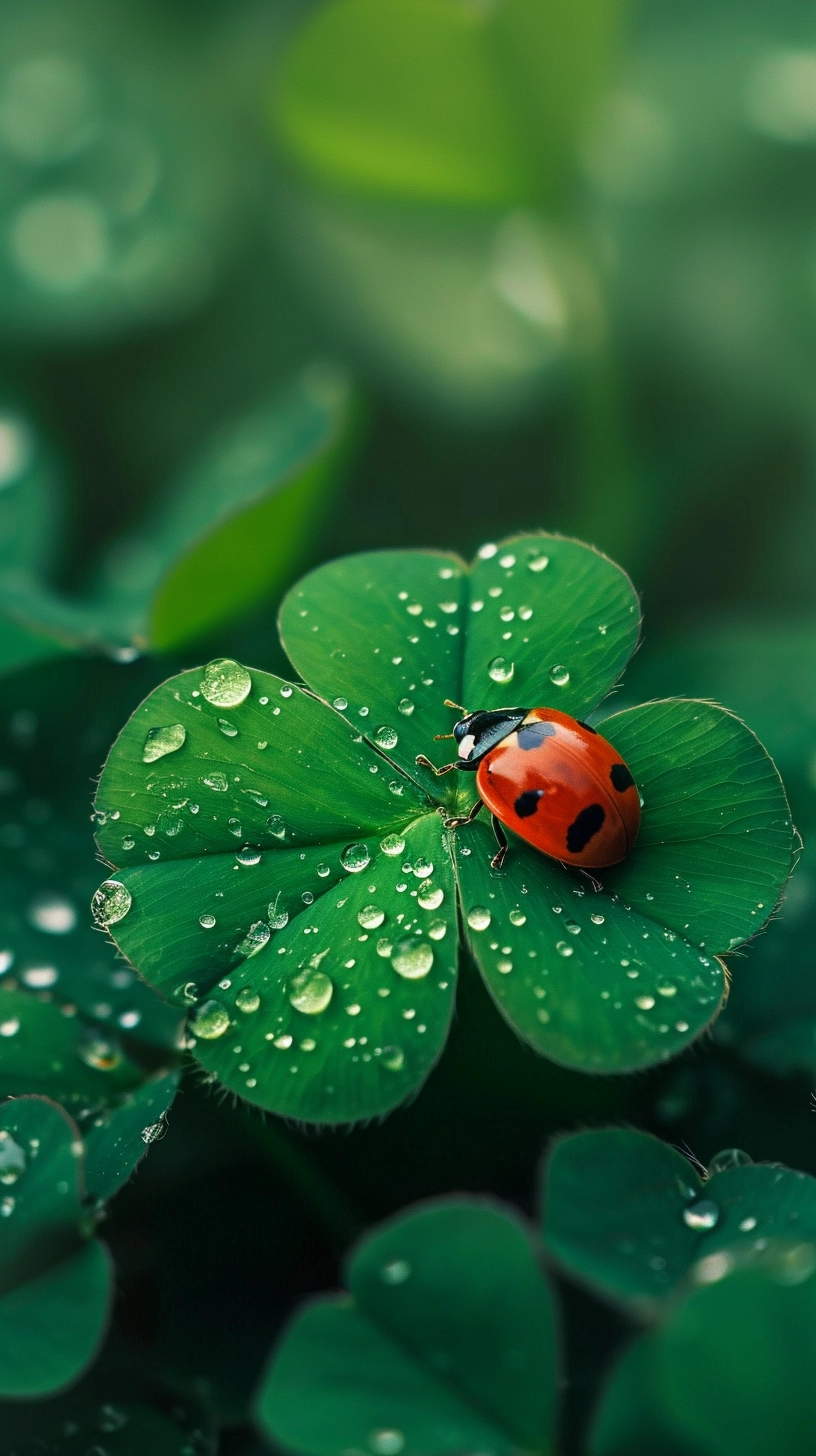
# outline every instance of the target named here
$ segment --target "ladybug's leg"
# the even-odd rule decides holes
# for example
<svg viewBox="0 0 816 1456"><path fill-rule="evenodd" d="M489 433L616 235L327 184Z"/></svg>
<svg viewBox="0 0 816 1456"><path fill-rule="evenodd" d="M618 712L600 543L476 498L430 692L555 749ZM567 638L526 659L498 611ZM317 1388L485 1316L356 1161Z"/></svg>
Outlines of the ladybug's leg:
<svg viewBox="0 0 816 1456"><path fill-rule="evenodd" d="M480 798L472 807L467 816L455 817L444 820L444 827L450 829L466 826L472 822L484 806L483 802Z"/></svg>
<svg viewBox="0 0 816 1456"><path fill-rule="evenodd" d="M498 870L502 868L508 849L508 842L501 822L496 815L492 815L492 822L493 831L499 847L491 862L491 868Z"/></svg>
<svg viewBox="0 0 816 1456"><path fill-rule="evenodd" d="M436 776L440 776L449 772L459 767L458 761L456 762L438 767L433 764L425 755L420 754L416 756L415 762L419 766L429 768Z"/></svg>
<svg viewBox="0 0 816 1456"><path fill-rule="evenodd" d="M580 873L589 880L593 890L596 894L602 892L603 888L602 883L595 878L588 870L581 869Z"/></svg>

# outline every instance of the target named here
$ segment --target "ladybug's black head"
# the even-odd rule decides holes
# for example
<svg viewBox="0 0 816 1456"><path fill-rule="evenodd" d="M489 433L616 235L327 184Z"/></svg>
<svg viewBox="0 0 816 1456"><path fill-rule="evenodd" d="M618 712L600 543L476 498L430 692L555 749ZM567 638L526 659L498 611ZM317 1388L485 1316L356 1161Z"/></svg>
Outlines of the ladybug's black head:
<svg viewBox="0 0 816 1456"><path fill-rule="evenodd" d="M456 723L453 729L453 736L458 748L458 767L463 770L475 770L486 754L519 726L529 711L526 707L496 710L480 711L468 714Z"/></svg>

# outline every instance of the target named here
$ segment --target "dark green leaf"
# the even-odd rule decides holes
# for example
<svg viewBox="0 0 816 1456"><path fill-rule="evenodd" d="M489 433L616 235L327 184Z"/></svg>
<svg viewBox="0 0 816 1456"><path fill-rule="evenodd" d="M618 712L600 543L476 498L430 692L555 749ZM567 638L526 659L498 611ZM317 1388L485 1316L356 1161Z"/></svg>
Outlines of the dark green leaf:
<svg viewBox="0 0 816 1456"><path fill-rule="evenodd" d="M604 1391L593 1424L589 1446L589 1456L697 1456L698 1448L683 1441L671 1424L655 1387L654 1364L656 1336L647 1334L633 1341L615 1367Z"/></svg>
<svg viewBox="0 0 816 1456"><path fill-rule="evenodd" d="M589 1285L647 1315L690 1276L703 1279L725 1253L743 1259L760 1256L771 1238L816 1238L816 1180L804 1174L722 1155L723 1168L703 1180L687 1159L670 1146L646 1134L622 1129L575 1134L557 1144L548 1165L544 1190L544 1232L547 1249L566 1270Z"/></svg>
<svg viewBox="0 0 816 1456"><path fill-rule="evenodd" d="M179 1073L174 1071L144 1082L116 1105L97 1115L85 1130L85 1180L89 1195L101 1203L111 1198L127 1181L153 1142L166 1133L168 1112L178 1089Z"/></svg>
<svg viewBox="0 0 816 1456"><path fill-rule="evenodd" d="M0 990L0 1095L14 1096L34 1092L54 1097L76 1114L87 1109L108 1106L139 1085L144 1074L128 1057L118 1036L104 1028L31 992L12 989L7 983Z"/></svg>
<svg viewBox="0 0 816 1456"><path fill-rule="evenodd" d="M165 1456L213 1456L217 1442L207 1412L196 1402L174 1390L158 1387L140 1376L132 1359L124 1369L104 1356L87 1376L68 1392L44 1402L8 1402L0 1407L0 1456L89 1456L90 1451L96 1456Z"/></svg>
<svg viewBox="0 0 816 1456"><path fill-rule="evenodd" d="M477 1450L501 1454L524 1449L551 1451L556 1391L556 1332L552 1299L522 1225L497 1207L463 1200L428 1205L404 1214L370 1235L348 1261L347 1278L352 1297L320 1300L299 1314L285 1335L260 1391L258 1410L264 1430L278 1443L305 1456L333 1456L350 1448L381 1456L404 1451L409 1456Z"/></svg>
<svg viewBox="0 0 816 1456"><path fill-rule="evenodd" d="M57 1390L76 1378L94 1357L107 1322L112 1285L110 1261L102 1245L88 1239L87 1219L83 1211L82 1145L76 1126L58 1106L39 1097L20 1097L0 1107L0 1182L0 1395L30 1398Z"/></svg>

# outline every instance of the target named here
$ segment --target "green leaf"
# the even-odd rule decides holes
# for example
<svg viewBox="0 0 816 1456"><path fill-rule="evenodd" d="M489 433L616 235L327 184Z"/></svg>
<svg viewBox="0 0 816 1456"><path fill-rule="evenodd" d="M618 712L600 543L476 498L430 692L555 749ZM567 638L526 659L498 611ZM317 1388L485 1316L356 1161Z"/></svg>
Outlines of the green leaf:
<svg viewBox="0 0 816 1456"><path fill-rule="evenodd" d="M603 721L603 731L627 763L646 802L636 847L623 865L603 874L606 889L711 953L725 952L742 943L763 925L775 907L792 866L795 840L785 792L774 763L755 735L735 716L711 704L669 700L628 710Z"/></svg>
<svg viewBox="0 0 816 1456"><path fill-rule="evenodd" d="M638 1436L647 1421L659 1444L646 1449L674 1456L762 1456L777 1450L796 1456L810 1456L816 1424L816 1403L811 1372L816 1351L816 1293L813 1244L799 1244L768 1254L765 1267L738 1269L690 1293L661 1330L634 1344L615 1372L603 1400L591 1446L592 1456L639 1456Z"/></svg>
<svg viewBox="0 0 816 1456"><path fill-rule="evenodd" d="M85 1179L89 1194L98 1204L107 1201L126 1183L151 1145L166 1133L168 1112L178 1089L180 1074L176 1070L144 1082L115 1106L99 1114L85 1131Z"/></svg>
<svg viewBox="0 0 816 1456"><path fill-rule="evenodd" d="M754 1164L731 1149L712 1162L711 1175L704 1180L679 1151L647 1134L618 1128L576 1134L557 1143L547 1166L543 1210L545 1244L549 1253L574 1277L643 1315L652 1315L689 1276L703 1280L724 1253L742 1260L760 1255L772 1238L816 1238L816 1179L773 1165Z"/></svg>
<svg viewBox="0 0 816 1456"><path fill-rule="evenodd" d="M513 1216L487 1203L452 1199L411 1210L369 1235L352 1255L346 1268L350 1296L318 1300L295 1317L272 1361L259 1393L258 1412L265 1434L288 1449L309 1456L332 1456L349 1449L381 1453L402 1451L411 1456L479 1449L508 1454L519 1449L552 1451L557 1369L555 1314L549 1287L537 1266L526 1230Z"/></svg>
<svg viewBox="0 0 816 1456"><path fill-rule="evenodd" d="M34 1092L54 1097L76 1114L85 1110L108 1106L139 1085L144 1074L128 1057L119 1038L102 1027L28 991L15 990L6 983L0 990L0 1095L13 1096Z"/></svg>
<svg viewBox="0 0 816 1456"><path fill-rule="evenodd" d="M493 997L506 1019L537 1050L559 1064L593 1072L627 1072L666 1060L699 1035L718 1011L725 989L722 965L665 928L606 894L595 894L584 880L514 838L502 872L490 868L496 844L486 826L477 823L457 835L456 866L469 944Z"/></svg>
<svg viewBox="0 0 816 1456"><path fill-rule="evenodd" d="M172 488L153 521L146 522L138 535L116 544L106 570L111 582L97 610L111 617L111 637L165 651L204 634L274 591L291 574L294 561L304 549L342 455L350 420L350 383L342 371L315 365L275 401L222 428L200 457L190 465Z"/></svg>
<svg viewBox="0 0 816 1456"><path fill-rule="evenodd" d="M105 1356L79 1384L63 1395L34 1403L8 1402L0 1408L0 1453L4 1456L86 1456L89 1451L104 1451L107 1456L155 1456L214 1456L216 1441L209 1416L198 1403L173 1390L155 1386L137 1373L132 1358L123 1369Z"/></svg>
<svg viewBox="0 0 816 1456"><path fill-rule="evenodd" d="M95 1356L108 1318L112 1283L110 1261L102 1245L88 1239L87 1219L83 1211L82 1145L76 1126L60 1108L40 1097L21 1097L0 1107L0 1156L3 1166L0 1232L0 1395L29 1398L54 1392L76 1378Z"/></svg>
<svg viewBox="0 0 816 1456"><path fill-rule="evenodd" d="M816 852L810 832L816 824L816 786L812 772L813 750L811 722L816 694L814 625L798 620L760 621L746 620L709 622L704 633L691 634L642 654L632 669L637 692L663 692L670 682L683 690L728 702L757 728L784 777L796 823L805 836L805 847L774 919L741 959L724 1015L717 1024L717 1037L766 1071L786 1074L816 1070L816 1000L814 996L811 952L816 920Z"/></svg>
<svg viewBox="0 0 816 1456"><path fill-rule="evenodd" d="M93 924L89 904L100 877L88 826L92 785L116 727L162 671L156 665L140 664L128 668L66 658L0 678L0 785L3 813L0 828L0 1005L3 990L10 985L76 1008L79 1018L71 1023L34 1006L23 1019L33 1018L31 1039L44 1038L41 1047L31 1044L29 1069L39 1080L12 1090L44 1091L62 1101L69 1099L71 1086L89 1089L87 1067L76 1083L76 1050L88 1025L96 1023L97 1035L114 1047L123 1033L169 1050L176 1045L180 1021L138 977L115 956ZM9 1054L24 1074L27 1054L0 1039L0 1079L4 1078ZM58 1080L41 1082L50 1056L64 1063ZM117 1073L107 1079L117 1084Z"/></svg>
<svg viewBox="0 0 816 1456"><path fill-rule="evenodd" d="M321 8L295 37L279 74L272 115L279 142L309 174L328 185L407 202L502 205L555 194L563 184L578 133L589 106L605 78L621 6L608 0L590 0L577 14L557 4L518 0L479 10L448 0L395 0L385 9L373 0L337 0Z"/></svg>

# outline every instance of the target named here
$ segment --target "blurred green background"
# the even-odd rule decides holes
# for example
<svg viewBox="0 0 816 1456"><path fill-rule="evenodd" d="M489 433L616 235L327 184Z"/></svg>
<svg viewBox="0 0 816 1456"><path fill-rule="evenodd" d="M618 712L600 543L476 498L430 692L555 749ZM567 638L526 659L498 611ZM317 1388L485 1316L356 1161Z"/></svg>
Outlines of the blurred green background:
<svg viewBox="0 0 816 1456"><path fill-rule="evenodd" d="M206 1390L225 1426L224 1452L253 1452L246 1403L273 1335L297 1299L336 1280L336 1259L357 1229L414 1199L448 1189L492 1190L530 1209L538 1156L555 1130L628 1119L708 1158L724 1144L816 1172L810 1089L816 1075L816 861L807 844L816 798L816 6L792 0L392 0L1 0L0 34L0 762L25 782L21 801L0 825L7 914L22 861L11 818L36 837L35 800L49 796L68 825L55 853L77 859L71 890L86 897L95 872L88 817L93 776L126 714L169 672L223 652L272 670L283 667L274 624L278 599L304 569L343 552L390 546L444 545L468 554L487 538L537 527L581 536L622 563L643 595L647 636L618 702L672 693L714 697L744 715L778 760L807 847L777 921L732 966L733 996L710 1041L661 1071L634 1079L582 1079L540 1062L498 1021L476 976L465 970L452 1046L418 1099L379 1126L321 1136L274 1124L186 1082L166 1136L115 1205L105 1231L117 1261L120 1289L115 1344L174 1379ZM574 1288L565 1295L569 1359L565 1451L577 1450L592 1391L622 1323ZM44 728L27 759L25 718L36 707Z"/></svg>

